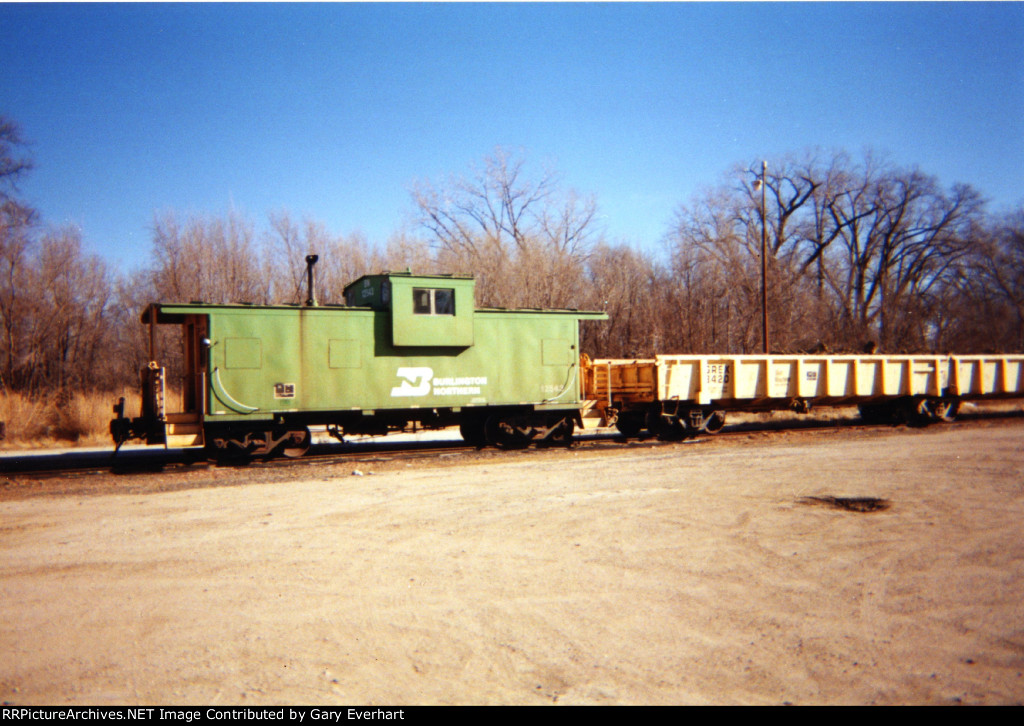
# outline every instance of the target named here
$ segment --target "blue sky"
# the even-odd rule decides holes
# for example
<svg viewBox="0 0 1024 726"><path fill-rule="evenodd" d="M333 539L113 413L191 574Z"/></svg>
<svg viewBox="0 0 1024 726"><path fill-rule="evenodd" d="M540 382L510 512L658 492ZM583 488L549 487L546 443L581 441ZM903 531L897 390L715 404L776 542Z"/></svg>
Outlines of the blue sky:
<svg viewBox="0 0 1024 726"><path fill-rule="evenodd" d="M412 183L465 172L499 146L523 150L537 174L545 163L561 171L565 185L596 197L609 240L655 249L678 205L719 182L734 164L815 148L880 151L901 165L916 165L945 184L972 183L1001 211L1024 203L1024 3L952 3L248 4L0 4L0 113L18 122L31 143L36 166L20 190L51 224L78 224L89 249L128 269L147 262L151 221L157 211L222 214L234 208L261 224L268 212L282 210L323 222L334 234L361 231L380 244L408 221Z"/></svg>

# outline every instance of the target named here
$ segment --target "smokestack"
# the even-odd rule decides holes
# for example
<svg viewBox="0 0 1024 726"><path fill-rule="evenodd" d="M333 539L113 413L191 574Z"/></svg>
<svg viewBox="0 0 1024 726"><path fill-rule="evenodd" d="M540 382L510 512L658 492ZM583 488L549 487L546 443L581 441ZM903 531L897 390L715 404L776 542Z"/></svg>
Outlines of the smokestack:
<svg viewBox="0 0 1024 726"><path fill-rule="evenodd" d="M315 293L314 266L318 260L318 255L313 254L306 256L307 270L307 288L308 294L305 306L316 306L317 304Z"/></svg>

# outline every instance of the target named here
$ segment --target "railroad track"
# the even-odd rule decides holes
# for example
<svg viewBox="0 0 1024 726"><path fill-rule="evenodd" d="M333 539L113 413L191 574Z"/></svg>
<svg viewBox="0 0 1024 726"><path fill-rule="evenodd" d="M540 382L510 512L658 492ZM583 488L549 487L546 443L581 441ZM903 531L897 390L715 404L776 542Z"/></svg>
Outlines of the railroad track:
<svg viewBox="0 0 1024 726"><path fill-rule="evenodd" d="M498 457L514 456L533 451L555 449L560 447L530 448L517 453L491 449L480 450L461 441L388 441L387 437L344 443L315 443L306 455L298 459L255 460L234 466L208 460L203 449L124 449L115 456L112 451L98 452L65 451L53 454L6 455L0 458L0 479L87 477L91 475L166 473L225 468L270 470L314 466L351 465L355 471L361 466L406 460L429 460L477 453ZM826 419L803 417L790 419L751 420L728 424L716 435L704 434L681 443L691 443L784 431L813 433L841 429L893 429L892 425L866 423L855 417ZM580 451L617 449L623 446L625 438L613 431L603 431L598 433L586 433L576 437L574 448ZM961 414L961 422L1024 418L1024 411L978 411ZM675 446L679 443L663 442L651 435L628 440L632 447L652 447Z"/></svg>

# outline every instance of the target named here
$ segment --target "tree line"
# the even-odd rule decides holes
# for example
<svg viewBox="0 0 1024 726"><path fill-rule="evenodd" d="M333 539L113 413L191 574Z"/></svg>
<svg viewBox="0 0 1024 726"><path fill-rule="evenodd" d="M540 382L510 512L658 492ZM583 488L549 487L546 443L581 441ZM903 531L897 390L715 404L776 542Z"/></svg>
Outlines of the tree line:
<svg viewBox="0 0 1024 726"><path fill-rule="evenodd" d="M599 223L597 200L566 187L556 170L532 171L523 154L499 149L465 174L415 184L411 191L414 225L381 245L358 234L338 235L316 222L273 211L262 226L239 214L185 216L171 211L154 216L149 264L128 273L116 272L85 248L77 228L48 226L18 192L18 182L33 166L17 125L0 117L0 390L45 393L132 387L148 355L147 336L138 316L150 300L300 304L304 299L304 256L316 252L319 301L341 304L343 286L362 275L383 270L470 274L476 277L478 307L582 308L608 311L610 321L584 325L584 350L599 357L647 357L657 352L748 353L761 351L761 214L767 246L767 298L773 352L854 352L867 348L890 352L1024 352L1024 207L1008 213L989 213L979 192L965 185L946 186L918 169L899 167L875 156L817 151L770 160L763 174L760 160L730 170L724 183L679 206L658 250L646 251L607 238Z"/></svg>

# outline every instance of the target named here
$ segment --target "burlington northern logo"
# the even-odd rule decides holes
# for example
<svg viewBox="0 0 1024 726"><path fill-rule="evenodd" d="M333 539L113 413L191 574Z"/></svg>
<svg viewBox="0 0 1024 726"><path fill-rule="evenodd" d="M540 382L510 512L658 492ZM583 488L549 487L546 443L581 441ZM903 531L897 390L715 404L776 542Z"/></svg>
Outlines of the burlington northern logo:
<svg viewBox="0 0 1024 726"><path fill-rule="evenodd" d="M401 383L391 389L391 397L419 397L431 394L439 396L480 395L482 386L487 385L487 377L433 378L433 369L426 367L403 367L397 369L396 373Z"/></svg>
<svg viewBox="0 0 1024 726"><path fill-rule="evenodd" d="M391 397L425 396L430 393L433 373L431 368L404 367L397 370L397 374L401 380L401 385L392 388Z"/></svg>

